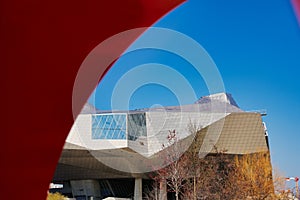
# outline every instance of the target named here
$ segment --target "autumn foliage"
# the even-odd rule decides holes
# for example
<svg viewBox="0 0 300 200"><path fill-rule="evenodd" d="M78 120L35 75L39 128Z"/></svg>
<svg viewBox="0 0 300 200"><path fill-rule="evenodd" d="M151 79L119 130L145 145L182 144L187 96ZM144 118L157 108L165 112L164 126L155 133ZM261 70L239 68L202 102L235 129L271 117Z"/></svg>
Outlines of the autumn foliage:
<svg viewBox="0 0 300 200"><path fill-rule="evenodd" d="M65 200L66 198L66 197L59 193L48 193L47 198L47 200Z"/></svg>
<svg viewBox="0 0 300 200"><path fill-rule="evenodd" d="M171 138L169 146L163 153L166 161L174 160L169 165L162 169L158 170L153 174L153 178L156 182L160 182L164 181L167 185L167 189L169 193L173 193L173 198L177 200L225 200L239 200L244 199L261 200L276 199L274 192L274 179L272 176L272 165L271 167L269 152L260 152L252 154L238 155L232 155L226 154L226 150L219 150L215 147L215 154L209 154L203 158L199 158L198 146L191 146L183 155L178 155L181 145L176 138L176 133L171 130L168 138ZM201 140L200 136L194 140Z"/></svg>

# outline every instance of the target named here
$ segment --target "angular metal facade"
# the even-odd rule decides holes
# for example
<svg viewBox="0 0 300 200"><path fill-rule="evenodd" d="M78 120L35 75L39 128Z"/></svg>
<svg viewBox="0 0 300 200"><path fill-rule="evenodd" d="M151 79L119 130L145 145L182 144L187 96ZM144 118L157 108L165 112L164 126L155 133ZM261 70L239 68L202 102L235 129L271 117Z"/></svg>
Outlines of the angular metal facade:
<svg viewBox="0 0 300 200"><path fill-rule="evenodd" d="M101 113L86 113L79 115L74 124L66 141L54 178L56 180L84 179L123 178L129 178L136 177L136 173L149 168L149 163L154 162L159 162L157 156L161 152L168 142L168 137L169 131L175 130L177 135L177 139L188 148L195 141L194 137L200 134L205 136L202 141L198 144L199 152L205 154L214 153L216 148L229 154L245 154L263 151L268 151L268 147L266 135L261 115L258 113L241 111L231 96L222 94L213 96L210 100L207 96L197 102L201 104L195 104L178 107L168 107L164 110L152 109L129 112ZM198 131L196 135L191 133L191 127ZM116 166L114 168L110 167L112 163ZM143 173L138 176L147 176Z"/></svg>

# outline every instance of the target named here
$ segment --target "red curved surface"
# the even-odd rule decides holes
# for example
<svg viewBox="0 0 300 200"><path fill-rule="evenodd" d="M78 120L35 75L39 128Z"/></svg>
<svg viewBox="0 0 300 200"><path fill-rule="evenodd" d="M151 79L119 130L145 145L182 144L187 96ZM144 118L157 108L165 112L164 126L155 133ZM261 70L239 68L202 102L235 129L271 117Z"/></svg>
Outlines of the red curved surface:
<svg viewBox="0 0 300 200"><path fill-rule="evenodd" d="M299 26L300 26L300 0L292 0L292 2L296 16L297 17Z"/></svg>
<svg viewBox="0 0 300 200"><path fill-rule="evenodd" d="M1 43L0 47L2 107L4 111L4 131L2 128L1 147L1 199L45 199L49 184L51 180L66 137L73 122L72 109L72 90L77 71L86 55L98 44L110 36L125 30L138 27L149 26L173 8L180 4L184 0L101 0L74 1L68 0L59 0L45 1L31 0L27 1L17 0L0 0L0 20L1 25L0 34ZM88 95L81 98L87 99Z"/></svg>

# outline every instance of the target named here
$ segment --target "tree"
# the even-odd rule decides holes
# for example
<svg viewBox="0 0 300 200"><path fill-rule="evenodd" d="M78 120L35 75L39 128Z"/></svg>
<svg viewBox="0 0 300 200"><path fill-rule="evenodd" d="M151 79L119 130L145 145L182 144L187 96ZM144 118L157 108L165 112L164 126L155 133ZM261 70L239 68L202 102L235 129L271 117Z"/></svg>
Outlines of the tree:
<svg viewBox="0 0 300 200"><path fill-rule="evenodd" d="M199 151L203 143L206 133L206 128L201 131L196 127L191 125L189 127L191 134L195 135L194 141L188 150L185 154L188 158L189 162L188 167L189 165L188 175L190 179L189 189L187 189L185 194L187 199L231 199L235 190L232 190L233 187L230 181L230 177L234 171L234 165L232 156L226 154L226 150L219 150L214 144L214 154L209 154L203 158L199 156Z"/></svg>
<svg viewBox="0 0 300 200"><path fill-rule="evenodd" d="M165 167L155 172L153 179L159 182L166 182L170 192L174 192L176 200L183 199L232 199L232 190L229 189L231 182L229 182L231 174L233 171L234 163L234 159L228 156L222 151L218 151L215 146L215 154L207 156L204 158L199 159L199 145L203 143L204 134L199 133L197 137L194 138L194 142L187 151L182 154L183 145L184 144L177 140L176 131L169 131L168 137L168 144L163 145L164 150L160 153L166 163L170 163Z"/></svg>
<svg viewBox="0 0 300 200"><path fill-rule="evenodd" d="M168 145L163 145L164 149L160 154L168 164L166 167L156 171L153 179L157 181L166 181L170 191L175 193L176 200L182 199L197 200L237 200L244 199L261 200L280 199L275 193L274 186L278 188L282 188L282 184L283 178L274 173L272 175L272 169L269 152L267 151L250 154L240 155L231 155L226 153L226 150L220 150L214 145L215 153L211 153L202 158L199 157L199 150L203 142L205 131L197 131L194 141L187 151L182 154L182 142L177 140L176 131L169 131L168 140Z"/></svg>
<svg viewBox="0 0 300 200"><path fill-rule="evenodd" d="M248 154L241 156L236 156L235 159L236 171L233 177L232 181L236 181L237 185L236 189L238 193L238 197L241 199L245 199L250 197L251 199L255 200L274 199L275 192L274 191L274 181L272 175L272 167L270 161L270 157L269 152L259 152L261 153Z"/></svg>
<svg viewBox="0 0 300 200"><path fill-rule="evenodd" d="M174 130L169 132L168 137L168 144L163 145L163 149L160 155L168 165L165 167L156 171L153 179L159 182L166 182L169 192L174 192L176 200L183 199L195 199L193 200L202 199L232 199L232 188L230 191L229 187L231 183L229 178L234 170L233 171L234 163L234 159L228 156L222 151L218 151L215 146L215 154L206 156L205 158L199 158L199 148L203 141L204 134L198 133L194 140L193 144L189 147L187 151L182 154L182 149L184 149L184 142L178 141L175 129Z"/></svg>
<svg viewBox="0 0 300 200"><path fill-rule="evenodd" d="M208 155L204 158L195 157L191 157L190 160L193 164L189 166L195 165L190 169L191 182L189 189L188 199L215 199L230 200L235 196L235 191L231 181L231 177L234 172L234 165L233 160L230 156L225 154L224 152L216 151L218 153Z"/></svg>
<svg viewBox="0 0 300 200"><path fill-rule="evenodd" d="M274 199L274 185L281 186L282 178L278 174L272 177L272 169L269 152L267 151L252 154L248 154L236 156L230 155L226 153L226 150L219 150L217 146L214 146L215 149L214 154L210 154L203 158L199 158L198 154L200 148L203 143L203 139L205 136L205 131L198 131L195 137L194 142L187 153L189 155L190 177L194 177L189 190L194 195L188 194L190 195L189 199L220 199L224 200L239 199L245 199L249 198L257 200L268 199Z"/></svg>
<svg viewBox="0 0 300 200"><path fill-rule="evenodd" d="M47 200L64 200L67 198L61 194L57 192L55 193L48 193Z"/></svg>
<svg viewBox="0 0 300 200"><path fill-rule="evenodd" d="M185 190L187 184L188 174L188 170L187 172L189 162L188 157L182 154L182 147L178 140L175 130L170 131L167 137L168 141L168 144L163 144L163 149L161 155L167 165L167 166L163 168L156 171L154 176L154 180L161 182L166 182L168 189L169 187L169 192L174 192L176 200L179 200L179 196L182 195Z"/></svg>

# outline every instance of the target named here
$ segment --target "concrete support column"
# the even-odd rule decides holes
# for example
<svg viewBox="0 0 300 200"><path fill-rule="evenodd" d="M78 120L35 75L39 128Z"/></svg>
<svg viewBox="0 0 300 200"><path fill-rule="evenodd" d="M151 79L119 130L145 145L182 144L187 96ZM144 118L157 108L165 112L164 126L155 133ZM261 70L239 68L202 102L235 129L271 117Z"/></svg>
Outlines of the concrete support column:
<svg viewBox="0 0 300 200"><path fill-rule="evenodd" d="M136 178L135 181L134 196L134 200L142 200L142 178Z"/></svg>
<svg viewBox="0 0 300 200"><path fill-rule="evenodd" d="M167 187L166 180L161 180L159 184L159 200L167 200Z"/></svg>

